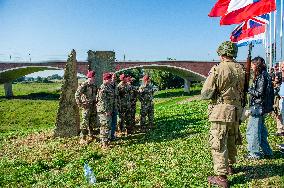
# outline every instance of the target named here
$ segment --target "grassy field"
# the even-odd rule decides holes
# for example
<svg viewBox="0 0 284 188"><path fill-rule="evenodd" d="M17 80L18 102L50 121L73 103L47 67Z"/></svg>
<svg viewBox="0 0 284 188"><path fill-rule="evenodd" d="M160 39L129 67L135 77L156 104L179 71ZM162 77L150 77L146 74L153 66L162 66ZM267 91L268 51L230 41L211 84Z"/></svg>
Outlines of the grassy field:
<svg viewBox="0 0 284 188"><path fill-rule="evenodd" d="M209 123L206 118L207 102L197 100L198 87L190 96L179 90L158 91L155 96L155 129L145 134L139 133L126 137L121 138L115 141L112 148L104 151L100 149L98 143L94 142L86 146L81 147L78 143L79 137L64 139L51 137L57 111L60 84L17 84L13 85L15 99L8 100L3 98L3 85L0 86L0 187L90 187L84 177L83 165L86 161L93 169L97 179L96 187L207 187L207 176L213 174L212 160L208 144L208 137ZM276 137L270 134L269 141L274 151L274 159L265 159L257 161L247 161L243 157L246 152L246 142L238 148L239 154L237 167L238 173L229 177L232 187L284 187L284 157L277 149L277 144L284 142L283 138ZM268 116L267 125L270 133L274 133L276 129L275 122ZM242 134L245 135L246 123L241 126Z"/></svg>

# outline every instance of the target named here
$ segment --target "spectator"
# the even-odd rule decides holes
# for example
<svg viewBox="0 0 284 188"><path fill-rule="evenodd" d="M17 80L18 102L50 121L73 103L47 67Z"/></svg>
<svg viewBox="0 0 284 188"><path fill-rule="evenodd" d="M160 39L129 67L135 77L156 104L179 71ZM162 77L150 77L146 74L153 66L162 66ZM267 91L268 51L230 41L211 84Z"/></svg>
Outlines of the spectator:
<svg viewBox="0 0 284 188"><path fill-rule="evenodd" d="M253 84L249 89L250 99L250 107L251 113L248 124L247 131L246 135L248 144L248 149L249 153L245 158L252 159L259 159L263 156L260 152L260 147L265 157L272 157L273 153L270 147L267 139L268 133L267 129L265 125L264 116L264 109L265 111L264 101L265 91L267 88L268 81L271 81L269 77L270 77L266 69L265 60L261 57L258 56L252 60L252 68L254 73Z"/></svg>
<svg viewBox="0 0 284 188"><path fill-rule="evenodd" d="M279 136L284 136L284 125L283 127L284 121L283 123L284 117L284 88L283 79L282 81L281 79L282 83L280 87L279 96L280 97L279 104L279 121L277 121L277 131L276 135ZM284 63L282 63L281 66L282 78L284 75Z"/></svg>

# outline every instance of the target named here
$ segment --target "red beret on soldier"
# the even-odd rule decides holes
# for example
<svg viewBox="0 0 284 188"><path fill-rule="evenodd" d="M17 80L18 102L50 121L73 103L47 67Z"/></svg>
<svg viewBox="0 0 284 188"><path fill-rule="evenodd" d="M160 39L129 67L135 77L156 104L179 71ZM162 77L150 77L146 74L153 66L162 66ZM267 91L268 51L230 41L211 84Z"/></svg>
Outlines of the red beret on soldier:
<svg viewBox="0 0 284 188"><path fill-rule="evenodd" d="M144 75L143 78L144 81L147 81L151 78L147 75Z"/></svg>
<svg viewBox="0 0 284 188"><path fill-rule="evenodd" d="M114 74L108 72L106 73L104 73L103 76L103 80L107 80L112 79L112 75Z"/></svg>
<svg viewBox="0 0 284 188"><path fill-rule="evenodd" d="M95 75L95 71L88 71L87 73L87 77L90 78L94 77Z"/></svg>
<svg viewBox="0 0 284 188"><path fill-rule="evenodd" d="M125 74L121 74L119 78L120 78L121 82L122 81L126 78L126 75Z"/></svg>

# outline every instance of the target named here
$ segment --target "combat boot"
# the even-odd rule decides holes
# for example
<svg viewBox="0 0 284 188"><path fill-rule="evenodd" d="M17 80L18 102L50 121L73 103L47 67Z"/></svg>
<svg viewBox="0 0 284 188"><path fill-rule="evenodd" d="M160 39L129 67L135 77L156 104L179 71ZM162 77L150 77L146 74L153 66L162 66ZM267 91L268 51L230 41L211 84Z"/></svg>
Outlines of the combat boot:
<svg viewBox="0 0 284 188"><path fill-rule="evenodd" d="M149 129L153 129L154 128L154 124L150 122L149 125Z"/></svg>
<svg viewBox="0 0 284 188"><path fill-rule="evenodd" d="M87 136L85 135L84 134L81 138L79 143L82 145L84 145L88 144Z"/></svg>
<svg viewBox="0 0 284 188"><path fill-rule="evenodd" d="M209 176L208 178L208 182L210 186L213 185L217 185L224 188L228 188L229 186L228 181L226 176Z"/></svg>
<svg viewBox="0 0 284 188"><path fill-rule="evenodd" d="M147 130L146 126L141 126L141 132L146 132Z"/></svg>
<svg viewBox="0 0 284 188"><path fill-rule="evenodd" d="M235 174L235 169L231 166L233 165L229 165L227 169L228 175L231 175Z"/></svg>
<svg viewBox="0 0 284 188"><path fill-rule="evenodd" d="M101 144L101 148L105 150L106 149L109 147L109 142L102 142Z"/></svg>
<svg viewBox="0 0 284 188"><path fill-rule="evenodd" d="M92 134L88 136L88 142L91 142L95 140L96 139L95 135Z"/></svg>
<svg viewBox="0 0 284 188"><path fill-rule="evenodd" d="M133 134L133 129L129 127L128 126L126 133L127 131L127 135Z"/></svg>

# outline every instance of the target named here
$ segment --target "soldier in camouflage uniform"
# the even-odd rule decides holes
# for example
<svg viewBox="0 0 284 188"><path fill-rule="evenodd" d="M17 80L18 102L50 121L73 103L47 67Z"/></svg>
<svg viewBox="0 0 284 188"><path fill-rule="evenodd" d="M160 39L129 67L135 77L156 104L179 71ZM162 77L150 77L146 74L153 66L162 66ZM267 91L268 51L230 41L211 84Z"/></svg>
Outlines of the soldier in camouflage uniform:
<svg viewBox="0 0 284 188"><path fill-rule="evenodd" d="M154 124L153 122L154 120L154 108L153 97L154 91L152 86L150 83L151 81L149 76L147 75L146 74L143 78L143 85L140 86L138 91L139 93L139 99L141 103L140 118L140 125L142 130L146 130L147 128L153 128ZM146 118L148 115L148 124L146 122ZM148 127L146 126L148 125Z"/></svg>
<svg viewBox="0 0 284 188"><path fill-rule="evenodd" d="M223 187L228 187L227 175L234 173L232 166L236 161L236 157L237 153L236 144L239 137L239 122L243 110L242 106L244 99L244 92L245 72L241 64L238 64L234 59L237 55L238 48L235 44L229 41L221 43L217 51L222 63L213 67L212 68L203 86L201 93L202 99L211 99L211 104L208 109L209 119L211 125L209 139L209 143L211 146L211 150L213 158L215 176L208 177L208 182Z"/></svg>
<svg viewBox="0 0 284 188"><path fill-rule="evenodd" d="M129 128L129 122L126 120L130 119L126 116L129 116L130 101L129 88L128 84L127 83L127 79L126 75L123 74L119 76L121 81L118 85L118 102L119 110L118 108L120 121L119 124L119 131L122 133L127 134L126 131L127 131L126 128Z"/></svg>
<svg viewBox="0 0 284 188"><path fill-rule="evenodd" d="M135 78L133 78L129 76L127 80L127 84L129 85L130 103L129 114L127 122L129 122L129 126L128 131L129 129L128 133L132 133L134 129L135 125L135 120L136 106L138 91L136 87L137 86L132 85L132 83L134 79Z"/></svg>
<svg viewBox="0 0 284 188"><path fill-rule="evenodd" d="M78 106L82 108L82 112L81 133L81 139L79 143L84 144L88 143L87 137L88 133L92 140L94 136L94 131L96 124L97 113L96 108L96 101L97 87L95 84L95 72L90 70L87 74L88 79L79 86L75 94L76 104L77 102Z"/></svg>
<svg viewBox="0 0 284 188"><path fill-rule="evenodd" d="M97 97L97 109L99 122L100 130L100 139L102 147L104 148L108 147L109 143L110 133L111 127L112 115L114 104L115 96L115 92L111 84L112 80L112 74L110 73L104 73L103 76L103 83L100 87Z"/></svg>
<svg viewBox="0 0 284 188"><path fill-rule="evenodd" d="M116 76L113 72L112 74L112 81L111 86L112 86L115 93L114 103L113 108L112 116L111 131L110 139L113 140L115 140L116 139L115 134L116 129L117 125L117 121L118 107L118 90L116 80Z"/></svg>

